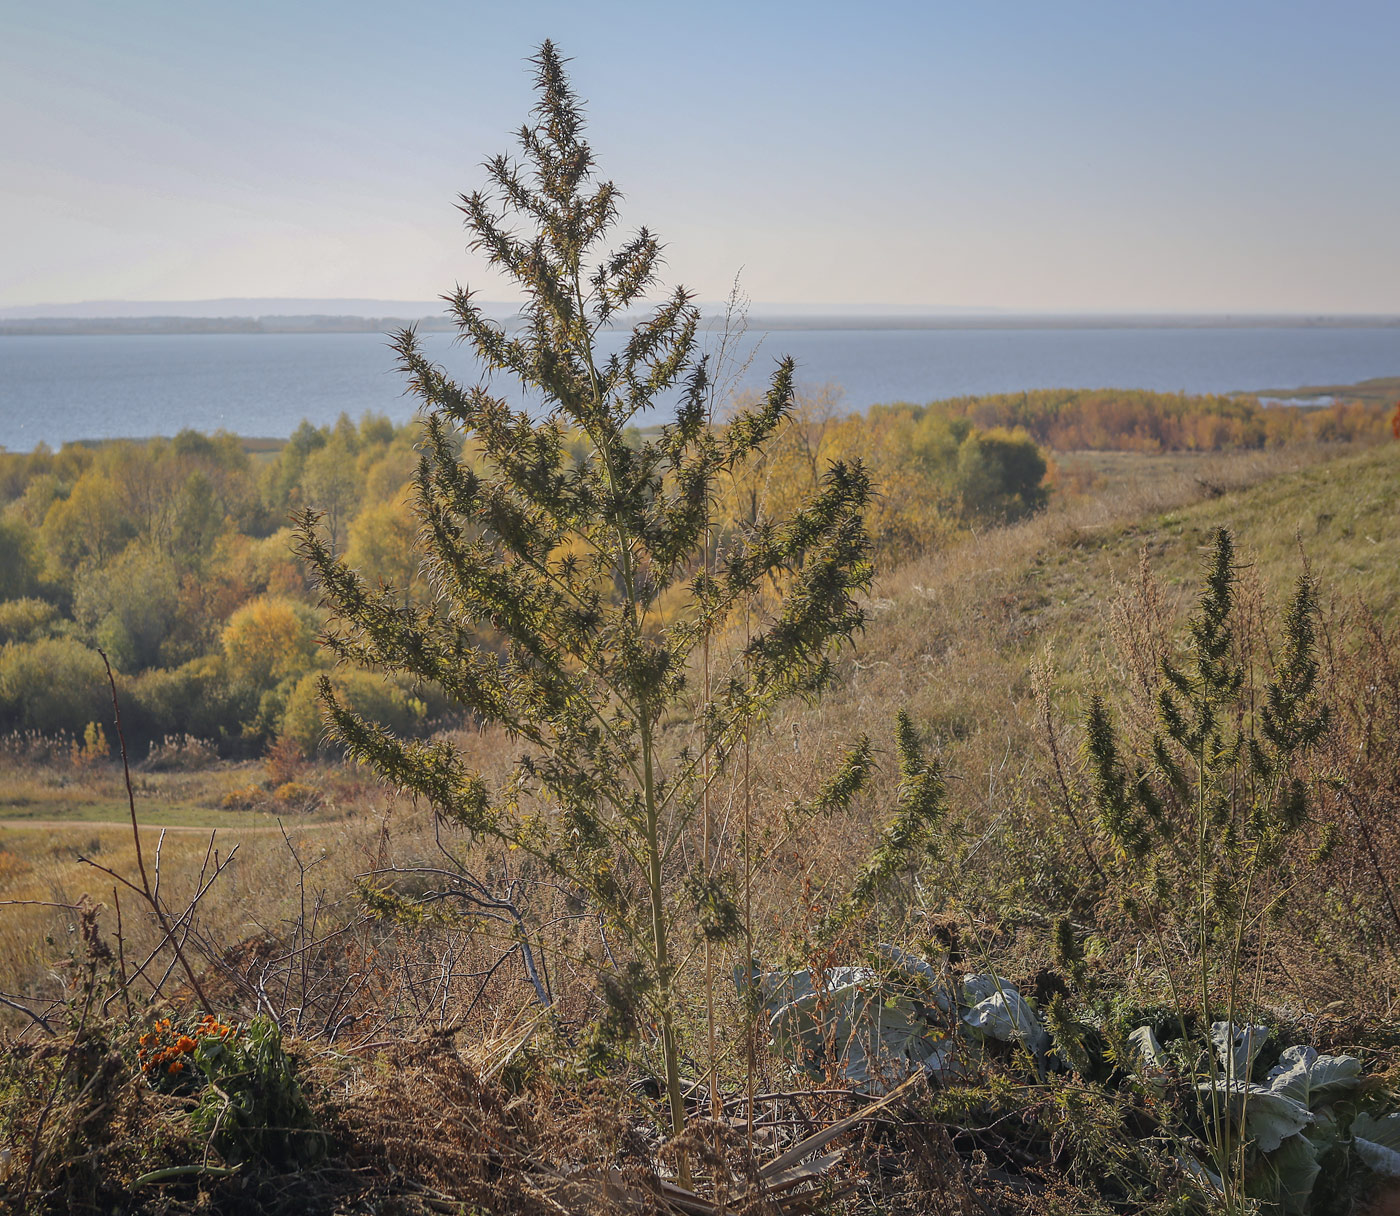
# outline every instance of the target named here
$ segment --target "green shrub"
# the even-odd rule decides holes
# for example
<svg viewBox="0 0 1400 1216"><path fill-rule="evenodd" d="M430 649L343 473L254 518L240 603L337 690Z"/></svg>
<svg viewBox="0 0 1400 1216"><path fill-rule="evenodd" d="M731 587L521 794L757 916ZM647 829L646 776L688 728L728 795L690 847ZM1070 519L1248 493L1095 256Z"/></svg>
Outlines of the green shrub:
<svg viewBox="0 0 1400 1216"><path fill-rule="evenodd" d="M1045 505L1046 493L1042 483L1047 471L1047 462L1040 448L1025 432L996 428L988 431L971 430L957 451L955 481L965 514L986 519L1015 520L1038 510Z"/></svg>
<svg viewBox="0 0 1400 1216"><path fill-rule="evenodd" d="M32 595L40 590L44 560L43 550L38 532L21 518L10 516L0 519L0 584L7 596L24 597Z"/></svg>
<svg viewBox="0 0 1400 1216"><path fill-rule="evenodd" d="M400 589L371 585L337 557L334 514L302 513L300 542L332 615L326 640L340 659L442 690L464 714L499 725L532 750L496 788L448 743L422 744L339 696L330 678L320 684L336 737L380 775L428 801L443 819L522 853L589 902L626 959L598 974L606 1014L594 1024L589 1058L603 1060L647 1023L658 1027L672 1133L685 1131L679 1016L693 996L682 970L703 949L736 940L741 923L732 868L698 848L708 786L756 722L785 697L818 695L834 678L833 652L862 628L872 569L863 515L872 495L869 475L859 462L831 462L806 497L765 518L736 518L715 555L715 503L754 471L792 409L794 362L779 362L766 397L712 428L711 369L699 350L699 312L679 288L636 323L619 353L606 357L594 338L643 303L661 265L661 244L646 230L609 254L602 242L617 218L615 188L595 178L581 108L548 41L533 59L540 100L521 138L526 165L491 161L492 186L464 204L474 245L517 282L526 298L519 337L504 335L463 290L453 299L458 325L484 367L506 371L546 408L537 422L481 387L461 388L430 362L410 328L396 335L400 364L426 408L414 498L429 596L405 604ZM739 662L713 687L687 683L701 652L761 594L777 588L782 603L758 621ZM626 429L677 394L674 421L633 449ZM670 727L682 712L695 725L685 746ZM906 816L894 848L919 832ZM677 1176L689 1181L684 1149Z"/></svg>
<svg viewBox="0 0 1400 1216"><path fill-rule="evenodd" d="M129 690L124 697L125 724L131 745L145 747L162 739L174 728L201 739L226 740L237 737L256 709L256 700L245 691L230 687L221 658L211 655L192 660L176 668L156 668L143 672L128 683Z"/></svg>
<svg viewBox="0 0 1400 1216"><path fill-rule="evenodd" d="M49 632L57 615L57 609L51 604L35 597L26 597L0 602L0 644L32 641Z"/></svg>
<svg viewBox="0 0 1400 1216"><path fill-rule="evenodd" d="M166 555L144 545L132 544L114 559L95 569L84 569L75 576L74 615L88 637L96 641L119 671L131 673L160 664L165 647L176 627L179 605L179 577L173 563Z"/></svg>
<svg viewBox="0 0 1400 1216"><path fill-rule="evenodd" d="M111 718L110 694L101 657L93 650L72 638L54 637L27 643L9 644L0 649L0 726L12 730L36 731L46 735L64 732L81 737L88 723Z"/></svg>
<svg viewBox="0 0 1400 1216"><path fill-rule="evenodd" d="M1135 739L1114 720L1101 694L1093 696L1086 721L1085 761L1091 775L1093 808L1101 831L1114 848L1104 868L1117 877L1117 896L1129 922L1157 948L1158 962L1170 987L1183 1041L1191 1018L1209 1023L1218 1009L1225 1017L1215 1025L1230 1034L1259 995L1252 957L1290 886L1315 880L1304 831L1317 820L1319 802L1302 762L1327 734L1333 715L1319 680L1316 586L1308 575L1300 577L1277 641L1265 638L1242 605L1232 535L1218 528L1196 612L1190 619L1187 645L1159 663L1155 718L1149 739ZM1200 1093L1210 1167L1220 1180L1227 1211L1243 1211L1247 1172L1221 1094L1235 1093L1245 1083L1254 1051L1247 1036L1242 1065L1228 1051L1205 1054L1206 1066L1194 1066L1192 1079ZM1256 686L1250 682L1255 649L1266 646L1272 662Z"/></svg>
<svg viewBox="0 0 1400 1216"><path fill-rule="evenodd" d="M228 1163L259 1162L274 1165L303 1164L320 1158L326 1145L295 1076L295 1062L286 1054L277 1024L262 1016L241 1026L225 1024L209 1015L184 1031L162 1018L141 1040L142 1069L151 1085L161 1091L198 1095L190 1119L200 1139L211 1144Z"/></svg>
<svg viewBox="0 0 1400 1216"><path fill-rule="evenodd" d="M426 719L426 708L423 701L410 695L401 684L366 672L349 670L333 672L328 678L338 697L356 713L368 719L381 722L398 734L418 734ZM341 755L341 746L328 739L319 696L320 673L308 673L296 684L287 698L280 722L279 737L296 745L306 754Z"/></svg>

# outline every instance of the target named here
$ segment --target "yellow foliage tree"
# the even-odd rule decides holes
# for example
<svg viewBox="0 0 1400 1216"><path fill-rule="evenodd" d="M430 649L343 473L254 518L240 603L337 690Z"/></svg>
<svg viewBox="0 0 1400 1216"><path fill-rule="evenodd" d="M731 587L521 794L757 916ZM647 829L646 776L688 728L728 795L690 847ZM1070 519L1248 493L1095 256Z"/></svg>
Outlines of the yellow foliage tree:
<svg viewBox="0 0 1400 1216"><path fill-rule="evenodd" d="M223 631L222 642L228 674L232 682L256 688L265 688L309 671L317 664L316 623L313 613L306 605L283 598L263 595L251 600L234 612Z"/></svg>
<svg viewBox="0 0 1400 1216"><path fill-rule="evenodd" d="M346 561L373 585L382 582L409 596L418 581L419 558L416 547L416 527L408 509L401 501L390 500L363 509L350 526Z"/></svg>

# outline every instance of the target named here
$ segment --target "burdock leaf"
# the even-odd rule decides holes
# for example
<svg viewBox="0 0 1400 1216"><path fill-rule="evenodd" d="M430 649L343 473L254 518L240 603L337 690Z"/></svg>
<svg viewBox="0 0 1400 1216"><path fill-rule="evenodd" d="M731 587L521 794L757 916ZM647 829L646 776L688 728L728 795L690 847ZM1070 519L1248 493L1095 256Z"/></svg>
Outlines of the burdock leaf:
<svg viewBox="0 0 1400 1216"><path fill-rule="evenodd" d="M1362 1113L1354 1120L1351 1130L1357 1155L1371 1171L1384 1177L1400 1178L1400 1113L1393 1113L1378 1119L1368 1113Z"/></svg>
<svg viewBox="0 0 1400 1216"><path fill-rule="evenodd" d="M1268 1073L1271 1091L1289 1096L1313 1109L1330 1102L1360 1085L1361 1062L1355 1057L1320 1055L1311 1047L1299 1045L1284 1050L1278 1066Z"/></svg>

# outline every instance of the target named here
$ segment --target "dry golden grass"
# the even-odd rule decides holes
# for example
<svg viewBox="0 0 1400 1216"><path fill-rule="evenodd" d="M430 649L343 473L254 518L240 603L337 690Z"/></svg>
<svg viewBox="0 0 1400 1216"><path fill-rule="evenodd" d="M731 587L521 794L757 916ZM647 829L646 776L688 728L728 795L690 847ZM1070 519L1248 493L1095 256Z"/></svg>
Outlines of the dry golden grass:
<svg viewBox="0 0 1400 1216"><path fill-rule="evenodd" d="M872 619L856 649L843 657L841 684L818 705L790 704L755 731L750 758L752 840L776 860L754 876L753 901L757 953L771 961L799 948L808 926L850 881L894 795L890 731L895 710L904 706L932 740L947 772L953 813L943 860L922 876L919 900L928 910L956 904L963 915L990 917L1009 900L1041 905L1065 896L1075 881L1046 806L1054 801L1032 689L1032 665L1050 658L1059 672L1057 700L1063 720L1075 722L1088 689L1123 682L1126 672L1113 640L1112 604L1133 580L1144 548L1164 586L1166 623L1179 624L1193 596L1201 546L1216 525L1230 526L1277 604L1299 571L1298 536L1326 593L1395 615L1400 548L1395 494L1400 447L1341 455L1327 449L1168 457L1099 453L1059 457L1063 491L1052 510L1020 525L991 531L880 576L871 599ZM164 817L197 811L195 823L221 822L220 851L239 843L238 859L204 899L201 920L227 946L290 933L305 897L324 906L325 923L350 922L359 912L359 881L377 867L441 863L431 818L365 781L347 783L334 803L350 818L295 828L301 861L314 863L299 886L297 861L267 818L234 820L212 809L212 791L247 780L247 773L143 775L139 810L165 806ZM0 898L76 904L83 894L107 905L102 924L114 928L112 880L77 861L80 852L124 874L135 872L129 829L75 826L49 831L0 827ZM886 754L864 814L789 835L783 808L810 793L860 731L868 731ZM0 906L0 990L33 990L71 946L74 917L64 909ZM179 831L167 837L162 859L164 890L172 907L191 889L208 837ZM745 807L738 764L715 800L718 830L732 870L743 871L739 850ZM455 741L490 776L505 771L514 750L500 735L465 731ZM592 976L562 961L551 981L574 1001L586 999ZM133 951L153 941L153 930L122 900ZM90 777L85 807L99 806L112 791L111 774ZM497 977L517 1002L530 999L514 965ZM448 836L447 843L479 866L504 864ZM595 931L569 923L568 955L598 946L577 936ZM482 967L498 943L486 935L468 953ZM7 789L45 789L53 776L35 772ZM727 977L717 989L726 1015L738 1013ZM742 1066L742 1042L729 1039L725 1068ZM564 910L547 901L534 910L547 918ZM690 1027L691 1047L699 1050L699 1023Z"/></svg>
<svg viewBox="0 0 1400 1216"><path fill-rule="evenodd" d="M158 941L159 931L136 898L107 875L82 861L85 857L134 881L137 875L135 848L129 826L65 824L49 828L11 826L0 832L0 989L10 992L30 990L78 947L75 917L70 909L85 897L104 905L101 924L106 933L115 933L117 904L120 899L127 954L140 958ZM211 851L210 832L202 828L168 828L160 852L161 895L168 906L182 909L189 898L206 856L223 858L236 848L235 859L201 903L202 921L217 928L221 939L233 944L266 932L277 932L295 909L296 891L288 888L294 870L286 843L275 826L216 831ZM307 859L316 863L313 891L322 890L339 904L353 894L353 874L365 865L378 838L378 828L370 818L288 828L291 839ZM144 827L140 835L153 880L161 827Z"/></svg>
<svg viewBox="0 0 1400 1216"><path fill-rule="evenodd" d="M1078 723L1092 689L1115 691L1132 683L1115 637L1114 603L1128 594L1144 550L1163 589L1163 626L1177 637L1197 593L1201 558L1213 527L1233 529L1248 577L1267 587L1270 607L1280 609L1307 560L1338 623L1358 603L1394 623L1400 608L1400 444L1337 457L1326 450L1167 458L1104 454L1076 457L1092 468L1096 486L1031 520L915 561L878 579L872 598L873 621L843 665L844 682L817 707L792 706L774 718L754 740L755 818L776 833L789 799L811 794L847 742L864 730L886 743L885 771L874 789L873 814L830 823L792 843L756 898L762 930L777 950L801 936L802 910L825 891L840 893L871 844L873 827L893 799L892 716L902 705L934 740L948 775L953 814L943 866L934 865L920 878L924 908L959 907L958 916L1009 911L1012 905L1067 907L1077 884L1075 859L1050 808L1058 801L1037 715L1032 673L1037 661L1054 664L1056 709L1062 723ZM1384 1014L1389 1001L1360 969L1358 953L1345 951L1319 976L1312 995L1340 984L1334 996L1368 994ZM1061 740L1070 761L1077 756L1077 731L1069 729Z"/></svg>

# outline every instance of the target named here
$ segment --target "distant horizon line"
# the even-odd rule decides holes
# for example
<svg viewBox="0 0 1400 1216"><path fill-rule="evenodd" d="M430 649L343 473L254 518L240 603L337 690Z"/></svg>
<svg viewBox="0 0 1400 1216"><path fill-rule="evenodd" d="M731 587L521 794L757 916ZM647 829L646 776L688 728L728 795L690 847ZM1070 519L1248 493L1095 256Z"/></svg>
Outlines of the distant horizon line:
<svg viewBox="0 0 1400 1216"><path fill-rule="evenodd" d="M830 333L938 331L1241 330L1400 330L1400 315L1381 314L1027 313L995 312L884 313L748 312L741 327L732 327L724 310L702 311L699 326L701 333L750 331L753 335L822 330ZM388 308L369 316L341 312L265 313L258 315L138 314L98 316L0 317L0 341L28 338L126 337L295 335L317 337L359 334L389 335L407 326L425 334L458 334L457 320L444 313L413 315L416 310ZM489 317L507 333L517 332L529 323L516 312L486 309ZM612 332L626 332L640 317L623 314L605 326Z"/></svg>
<svg viewBox="0 0 1400 1216"><path fill-rule="evenodd" d="M168 319L245 321L298 320L321 318L372 320L444 320L446 302L365 297L227 297L186 300L137 300L115 299L0 306L0 322L69 322L152 321ZM1364 320L1375 321L1400 319L1400 311L1349 311L1336 309L1270 310L1247 308L1027 308L979 305L909 305L886 303L748 301L745 310L750 320L761 318L822 319L977 319L1002 322L1021 319L1102 320ZM524 302L481 300L479 305L488 315L506 317L517 313ZM696 305L707 319L723 316L729 305L724 301L696 301Z"/></svg>

